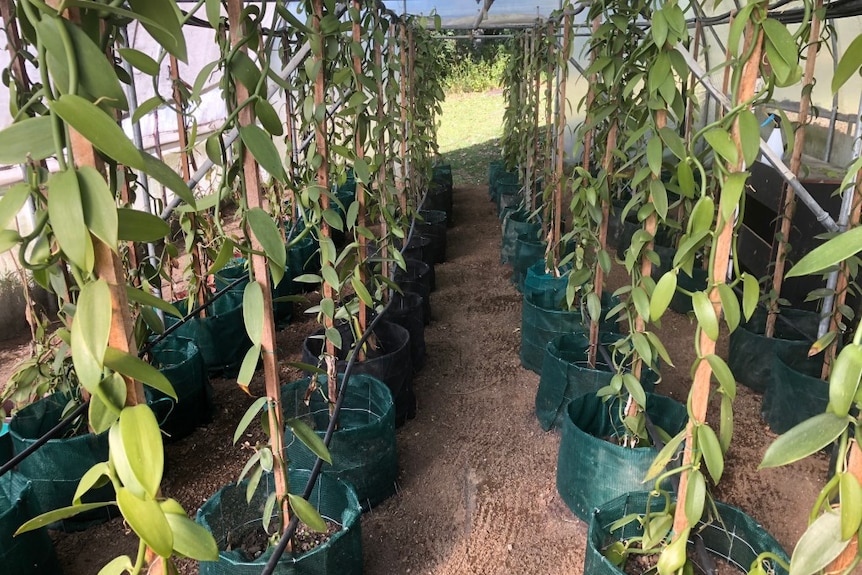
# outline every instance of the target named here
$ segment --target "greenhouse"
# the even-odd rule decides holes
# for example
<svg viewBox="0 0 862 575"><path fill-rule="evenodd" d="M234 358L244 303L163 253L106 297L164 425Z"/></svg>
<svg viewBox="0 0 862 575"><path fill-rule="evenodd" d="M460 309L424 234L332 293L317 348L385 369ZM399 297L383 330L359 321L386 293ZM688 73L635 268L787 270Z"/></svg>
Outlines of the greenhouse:
<svg viewBox="0 0 862 575"><path fill-rule="evenodd" d="M725 1L421 0L0 0L4 43L0 103L0 561L14 575L209 574L702 574L805 575L859 572L862 523L862 458L857 429L862 405L862 337L857 276L862 246L862 4L856 0Z"/></svg>

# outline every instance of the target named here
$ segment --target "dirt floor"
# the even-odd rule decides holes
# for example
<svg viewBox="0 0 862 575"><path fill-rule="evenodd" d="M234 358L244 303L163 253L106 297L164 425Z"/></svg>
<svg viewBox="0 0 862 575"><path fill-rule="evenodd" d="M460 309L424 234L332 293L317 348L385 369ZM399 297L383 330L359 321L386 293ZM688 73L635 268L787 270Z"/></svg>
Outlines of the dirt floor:
<svg viewBox="0 0 862 575"><path fill-rule="evenodd" d="M362 517L365 572L371 575L405 574L452 575L479 574L577 574L583 571L586 526L569 511L556 492L555 479L559 433L542 431L534 416L534 399L539 377L519 365L521 298L510 281L511 269L499 264L500 226L485 187L463 187L455 189L455 222L448 232L448 261L436 267L438 290L432 294L433 323L426 329L428 363L415 382L418 404L418 416L397 431L400 466L398 493ZM716 493L722 501L737 505L758 520L789 552L805 528L808 512L827 473L826 457L816 457L785 469L757 472L756 466L774 436L759 416L760 397L741 386L736 404L736 430L724 480ZM191 514L216 489L236 478L251 452L230 442L236 424L252 399L227 380L214 380L216 411L214 421L184 440L168 445L164 494L177 498ZM54 534L66 575L93 575L111 558L123 553L135 555L136 541L119 520L76 534ZM693 352L693 331L689 318L669 312L661 333L677 368L665 368L658 391L682 401L686 399ZM301 317L278 335L281 362L298 360L302 339L314 328L313 320ZM179 567L185 575L197 573L197 567L189 561ZM294 379L298 372L284 366L285 382ZM726 339L719 352L726 354Z"/></svg>

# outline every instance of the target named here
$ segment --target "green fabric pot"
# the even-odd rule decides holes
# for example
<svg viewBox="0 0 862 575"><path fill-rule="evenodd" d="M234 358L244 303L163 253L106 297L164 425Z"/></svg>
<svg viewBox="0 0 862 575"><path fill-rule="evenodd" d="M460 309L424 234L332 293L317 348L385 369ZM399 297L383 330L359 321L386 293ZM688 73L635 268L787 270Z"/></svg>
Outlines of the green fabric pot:
<svg viewBox="0 0 862 575"><path fill-rule="evenodd" d="M814 312L785 308L779 313L789 321L776 320L774 338L768 338L764 335L767 315L765 308L758 308L750 320L737 328L730 336L727 362L737 381L756 391L761 393L768 389L774 380L773 359L780 352L790 368L799 368L808 361L808 350L816 338L819 315Z"/></svg>
<svg viewBox="0 0 862 575"><path fill-rule="evenodd" d="M719 516L703 522L694 530L688 544L693 544L694 533L698 533L707 551L714 556L725 560L744 574L748 572L753 561L763 552L771 552L789 563L789 558L777 541L752 518L739 509L721 502L714 502ZM629 514L645 514L648 494L644 492L631 492L605 503L590 513L584 568L584 573L592 575L623 575L621 571L605 558L602 551L615 541L640 535L637 522L631 522L622 528L612 531L611 527L616 521ZM787 571L774 561L770 560L763 565L765 572L774 575L787 575ZM663 506L663 501L652 503ZM689 557L694 559L695 554L690 553Z"/></svg>
<svg viewBox="0 0 862 575"><path fill-rule="evenodd" d="M774 355L772 377L764 393L761 406L761 414L772 430L778 434L784 433L796 425L814 416L825 412L829 400L828 383L820 379L822 364L822 355L815 356L804 361L795 356L795 350L780 350Z"/></svg>
<svg viewBox="0 0 862 575"><path fill-rule="evenodd" d="M512 263L516 254L516 246L518 238L523 235L527 237L537 238L540 228L539 224L528 220L528 213L521 211L514 211L505 215L502 225L501 254L500 260L502 264Z"/></svg>
<svg viewBox="0 0 862 575"><path fill-rule="evenodd" d="M385 384L374 378L363 374L354 374L350 379L339 420L339 425L332 438L329 448L333 463L322 468L324 474L344 481L352 485L363 508L368 510L395 493L398 473L398 460L395 431L395 410L391 393ZM311 378L306 378L281 386L282 409L285 418L299 418L309 425L322 439L329 423L329 405L324 396L327 390L325 377L318 375L318 391L312 394L306 406L305 397ZM287 427L285 431L285 445L290 466L299 469L310 469L317 458Z"/></svg>
<svg viewBox="0 0 862 575"><path fill-rule="evenodd" d="M32 489L31 484L26 478L16 472L9 472L0 477L0 563L4 572L13 575L55 575L62 572L59 566L52 542L45 527L16 536L15 532L21 525L35 516L31 508Z"/></svg>
<svg viewBox="0 0 862 575"><path fill-rule="evenodd" d="M538 261L528 268L523 284L523 291L524 297L538 306L545 309L564 309L566 305L566 291L569 279L568 275L572 267L568 265L562 269L560 277L545 273L545 261Z"/></svg>
<svg viewBox="0 0 862 575"><path fill-rule="evenodd" d="M512 261L513 270L512 281L516 286L519 292L524 292L524 285L528 269L537 262L543 264L545 260L545 254L547 246L546 242L538 240L530 234L523 234L518 236L515 245L515 252Z"/></svg>
<svg viewBox="0 0 862 575"><path fill-rule="evenodd" d="M56 509L71 505L80 479L94 465L108 460L108 433L96 435L88 433L66 438L58 438L50 440L18 465L18 471L30 481L32 491L31 510L34 516ZM10 424L10 428L15 454L21 453L58 423L69 400L69 396L62 394L52 394L16 412ZM69 531L76 531L108 520L117 512L115 507L107 507L89 511L54 524L53 528ZM109 484L98 489L89 491L82 499L84 503L111 501L115 499L113 487Z"/></svg>
<svg viewBox="0 0 862 575"><path fill-rule="evenodd" d="M588 361L589 339L585 334L565 334L555 338L547 344L535 401L536 416L545 431L561 426L566 415L568 406L571 401L585 394L594 394L601 388L609 385L615 373L599 356L594 369L590 367ZM654 371L647 369L642 374L641 383L645 391L653 392L659 377ZM601 334L601 340L604 345L611 345L621 337L616 334Z"/></svg>
<svg viewBox="0 0 862 575"><path fill-rule="evenodd" d="M309 552L293 557L286 553L279 562L274 572L278 575L361 575L363 562L360 525L361 509L354 489L346 483L321 475L309 499L322 516L341 525L341 529L326 542ZM274 488L272 477L268 474L262 480L250 503L246 501L246 482L224 486L202 505L195 520L213 534L219 549L219 561L199 563L199 575L260 575L271 553L269 549L256 558L248 558L240 549L230 548L247 533L261 526L263 505ZM289 475L291 493L301 493L311 472L303 470L291 470Z"/></svg>
<svg viewBox="0 0 862 575"><path fill-rule="evenodd" d="M604 438L613 437L622 426L618 412L624 408L617 399L610 404L591 394L579 396L570 402L563 423L556 478L558 492L565 503L578 517L586 521L593 509L614 498L631 491L643 488L643 480L657 453L653 447L631 448L608 442ZM685 406L669 398L648 393L646 410L655 425L672 436L680 432L687 424L687 412Z"/></svg>

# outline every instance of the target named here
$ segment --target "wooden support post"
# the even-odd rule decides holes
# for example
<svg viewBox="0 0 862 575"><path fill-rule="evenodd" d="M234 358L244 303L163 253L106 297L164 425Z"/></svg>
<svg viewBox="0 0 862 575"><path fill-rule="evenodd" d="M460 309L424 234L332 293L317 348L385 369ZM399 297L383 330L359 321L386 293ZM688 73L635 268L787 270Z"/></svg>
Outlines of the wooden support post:
<svg viewBox="0 0 862 575"><path fill-rule="evenodd" d="M268 264L259 241L251 234L249 238L251 248L258 253L251 256L251 260L254 279L260 286L263 293L263 334L261 344L266 393L270 403L269 418L269 439L274 461L274 471L275 487L280 510L284 519L283 525L287 527L289 516L287 473L287 464L284 458L283 435L284 431L283 418L280 399L280 382L278 368L274 317ZM265 199L261 192L259 168L251 153L243 147L241 157L247 202L249 208L265 208ZM245 32L241 16L243 1L239 0L227 0L228 20L231 24L230 29L230 41L232 46L243 45L239 49L243 51L248 50L242 43ZM238 116L239 126L246 126L254 124L255 120L252 106L243 106ZM237 102L240 106L250 96L247 88L240 83L235 85Z"/></svg>
<svg viewBox="0 0 862 575"><path fill-rule="evenodd" d="M366 201L365 186L363 182L356 180L356 200L359 205L356 225L363 228L366 226ZM365 265L367 258L367 239L363 234L358 234L359 264L359 281L364 285L367 280ZM358 112L354 129L354 144L356 159L364 162L364 144L360 130L360 115L365 112ZM353 0L353 7L357 14L353 22L352 30L353 42L361 45L362 39L362 33L360 23L362 4L361 0ZM360 300L358 314L358 320L361 332L364 333L368 324L368 307ZM358 55L354 54L353 59L353 69L357 78L363 77L362 60ZM364 354L362 350L358 350L360 361L364 359ZM360 91L365 90L361 84L357 84L356 89Z"/></svg>
<svg viewBox="0 0 862 575"><path fill-rule="evenodd" d="M687 425L682 467L685 468L691 464L693 456L693 435L695 426L705 422L710 395L712 370L708 362L703 360L697 364L689 398L690 418ZM755 85L759 72L759 66L763 51L763 28L756 30L752 24L747 23L745 35L745 47L742 53L751 55L743 64L735 105L749 100L755 92ZM712 270L710 275L715 283L711 288L709 296L716 317L721 317L722 308L718 285L725 282L727 272L733 233L733 219L723 222L713 246L711 257ZM673 529L676 538L690 527L685 512L685 501L688 482L688 472L683 472L680 477ZM705 357L715 353L716 342L708 337L703 329L699 332L699 357ZM732 137L737 147L738 157L742 158L740 133L737 119L732 126ZM728 166L731 172L740 172L745 168L741 159L736 165Z"/></svg>
<svg viewBox="0 0 862 575"><path fill-rule="evenodd" d="M528 115L530 106L534 102L532 78L528 76L523 78L525 99L523 103L524 117L523 128L528 135L529 141L523 142L524 148L523 152L525 156L524 199L528 213L533 210L534 167L534 145L535 141L532 118ZM529 71L534 65L535 59L535 28L527 30L525 58L526 64L524 69Z"/></svg>
<svg viewBox="0 0 862 575"><path fill-rule="evenodd" d="M407 85L409 81L408 64L408 54L406 25L399 24L400 66L400 115L403 132L401 142L400 169L400 177L397 181L402 216L407 216L407 188L408 166L410 162L408 156L408 141L410 129L408 121L408 100Z"/></svg>
<svg viewBox="0 0 862 575"><path fill-rule="evenodd" d="M377 193L380 200L380 213L381 237L388 238L388 224L382 213L387 207L388 190L386 166L388 145L386 135L386 131L383 127L387 120L386 99L383 78L382 34L373 36L375 70L380 71L377 80L377 102L376 117L378 134L376 151L379 167L376 176ZM380 248L382 262L381 267L381 272L384 277L389 278L389 270L388 253L389 247L387 242L382 242ZM375 6L375 25L379 29L381 18L381 7ZM384 298L388 298L388 290L384 290Z"/></svg>
<svg viewBox="0 0 862 575"><path fill-rule="evenodd" d="M94 272L97 277L106 281L110 289L112 313L110 334L108 343L110 347L135 355L138 353L134 335L134 322L131 316L126 291L126 277L122 262L115 246L109 246L95 236L91 235L94 251L95 261ZM85 166L92 167L104 175L105 167L98 153L91 143L72 128L68 127L70 138L69 144L78 167ZM126 405L130 406L146 402L142 383L130 378L124 378L126 382ZM79 21L77 9L73 8L66 11L62 16L74 22ZM60 0L49 0L49 4L56 9L60 3Z"/></svg>
<svg viewBox="0 0 862 575"><path fill-rule="evenodd" d="M556 165L554 149L555 145L556 124L552 112L553 94L551 78L553 78L556 70L555 59L555 28L553 23L549 22L546 29L547 39L547 55L548 59L547 78L545 89L545 119L546 133L544 149L543 168L544 177L548 179L544 189L556 182L556 176L554 170ZM542 235L548 242L548 249L554 249L554 273L557 273L556 262L559 255L558 246L552 246L552 240L549 236L551 224L551 210L553 202L549 201L543 206ZM546 251L546 259L549 252Z"/></svg>
<svg viewBox="0 0 862 575"><path fill-rule="evenodd" d="M803 78L803 88L799 103L798 121L799 125L794 135L794 146L791 158L790 169L793 174L798 176L801 167L806 128L809 118L811 100L809 87L813 87L815 67L819 44L821 21L818 15L823 5L823 0L816 0L809 32L807 56ZM786 264L788 242L796 206L796 196L790 185L784 185L782 215L779 220L779 225L773 241L774 262L772 288L775 297L771 300L766 322L765 333L766 337L772 337L775 330L776 315L778 311L778 299L781 292Z"/></svg>
<svg viewBox="0 0 862 575"><path fill-rule="evenodd" d="M565 140L565 132L567 125L566 102L566 95L568 71L568 56L571 50L572 18L571 14L566 14L564 18L562 58L560 58L563 68L561 72L560 85L558 97L559 105L557 120L556 151L554 176L553 221L552 235L548 239L548 245L550 250L553 243L553 274L558 275L557 265L561 258L560 247L560 241L562 234L561 224L563 205L563 189L565 177L564 172Z"/></svg>
<svg viewBox="0 0 862 575"><path fill-rule="evenodd" d="M847 547L822 571L827 575L837 575L845 573L854 562L858 552L859 538L858 533L854 533ZM846 472L852 474L862 484L862 452L855 438L851 438L848 459L846 465Z"/></svg>

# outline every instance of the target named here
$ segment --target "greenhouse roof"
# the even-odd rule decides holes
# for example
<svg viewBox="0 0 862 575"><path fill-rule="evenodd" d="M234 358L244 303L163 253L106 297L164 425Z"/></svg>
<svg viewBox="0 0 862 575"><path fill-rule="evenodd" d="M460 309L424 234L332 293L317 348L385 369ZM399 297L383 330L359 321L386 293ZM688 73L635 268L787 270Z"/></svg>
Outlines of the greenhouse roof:
<svg viewBox="0 0 862 575"><path fill-rule="evenodd" d="M508 27L533 23L538 18L548 18L552 11L560 8L560 0L433 0L386 0L385 5L395 12L429 16L435 14L440 15L443 28L471 28Z"/></svg>

